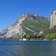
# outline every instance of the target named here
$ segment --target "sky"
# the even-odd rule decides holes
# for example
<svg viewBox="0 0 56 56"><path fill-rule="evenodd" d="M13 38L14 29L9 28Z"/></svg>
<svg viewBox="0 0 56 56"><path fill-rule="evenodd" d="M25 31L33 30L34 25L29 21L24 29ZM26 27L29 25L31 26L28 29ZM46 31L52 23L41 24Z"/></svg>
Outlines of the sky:
<svg viewBox="0 0 56 56"><path fill-rule="evenodd" d="M56 0L0 0L0 32L2 30L11 24L15 22L16 22L16 20L20 18L22 15L26 13L37 14L45 17L48 18L50 17L50 15L56 7Z"/></svg>

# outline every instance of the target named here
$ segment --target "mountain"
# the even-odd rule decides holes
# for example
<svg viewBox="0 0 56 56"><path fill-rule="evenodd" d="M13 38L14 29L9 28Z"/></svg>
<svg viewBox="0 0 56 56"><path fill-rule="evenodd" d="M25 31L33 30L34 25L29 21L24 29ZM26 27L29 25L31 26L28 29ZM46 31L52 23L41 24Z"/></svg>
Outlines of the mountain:
<svg viewBox="0 0 56 56"><path fill-rule="evenodd" d="M27 20L24 20L23 25L22 24L23 29L26 33L26 35L30 35L29 34L32 36L33 35L34 37L35 34L40 35L42 33L43 33L44 30L49 29L49 20L46 18L41 16L35 15L27 15L29 16L25 19ZM29 21L29 19L30 19L30 20Z"/></svg>
<svg viewBox="0 0 56 56"><path fill-rule="evenodd" d="M34 14L25 14L17 20L14 24L12 24L8 27L2 31L1 32L0 36L1 34L0 38L12 38L19 37L20 38L25 35L31 35L32 36L37 35L37 36L43 33L44 30L49 29L49 24L50 26L49 21L47 18Z"/></svg>

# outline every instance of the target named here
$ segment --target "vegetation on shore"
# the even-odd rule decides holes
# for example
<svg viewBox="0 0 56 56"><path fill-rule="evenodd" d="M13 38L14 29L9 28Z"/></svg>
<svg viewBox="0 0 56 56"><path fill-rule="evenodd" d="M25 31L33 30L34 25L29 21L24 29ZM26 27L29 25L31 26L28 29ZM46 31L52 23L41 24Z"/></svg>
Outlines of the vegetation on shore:
<svg viewBox="0 0 56 56"><path fill-rule="evenodd" d="M22 37L22 39L21 40L24 41L23 39L26 39L25 41L43 41L47 40L48 42L48 40L52 41L52 40L56 41L56 33L50 33L52 34L48 34L45 36L36 36L36 34L33 38L33 36L26 36L26 35ZM19 37L15 38L0 38L0 41L20 41L20 37L19 39Z"/></svg>

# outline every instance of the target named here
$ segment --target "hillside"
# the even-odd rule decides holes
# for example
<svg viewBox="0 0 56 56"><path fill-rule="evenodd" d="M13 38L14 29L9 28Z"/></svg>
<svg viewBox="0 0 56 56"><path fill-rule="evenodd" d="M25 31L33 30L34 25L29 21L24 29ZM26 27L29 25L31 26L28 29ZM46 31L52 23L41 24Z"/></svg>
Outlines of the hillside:
<svg viewBox="0 0 56 56"><path fill-rule="evenodd" d="M28 15L29 18L26 18L27 20L24 21L22 25L23 29L26 33L26 35L32 35L36 34L39 35L39 33L45 31L43 30L49 29L49 23L48 19L37 15L38 16L33 15L29 16L31 15ZM30 17L31 19L30 21L29 19Z"/></svg>
<svg viewBox="0 0 56 56"><path fill-rule="evenodd" d="M44 36L47 36L45 35L56 33L56 26L53 27L55 28L45 30L43 33Z"/></svg>
<svg viewBox="0 0 56 56"><path fill-rule="evenodd" d="M56 25L54 28L44 31L44 33L43 34L46 40L55 40L56 42Z"/></svg>

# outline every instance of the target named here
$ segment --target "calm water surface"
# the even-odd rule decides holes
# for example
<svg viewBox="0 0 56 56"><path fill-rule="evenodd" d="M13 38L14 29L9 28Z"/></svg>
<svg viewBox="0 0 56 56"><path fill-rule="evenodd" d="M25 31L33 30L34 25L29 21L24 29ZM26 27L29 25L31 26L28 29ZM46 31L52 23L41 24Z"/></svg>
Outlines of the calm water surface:
<svg viewBox="0 0 56 56"><path fill-rule="evenodd" d="M19 42L0 42L0 56L56 56L56 42L55 41L51 42L53 41L34 41L30 42L30 41L25 42L21 41L23 42L17 41Z"/></svg>

